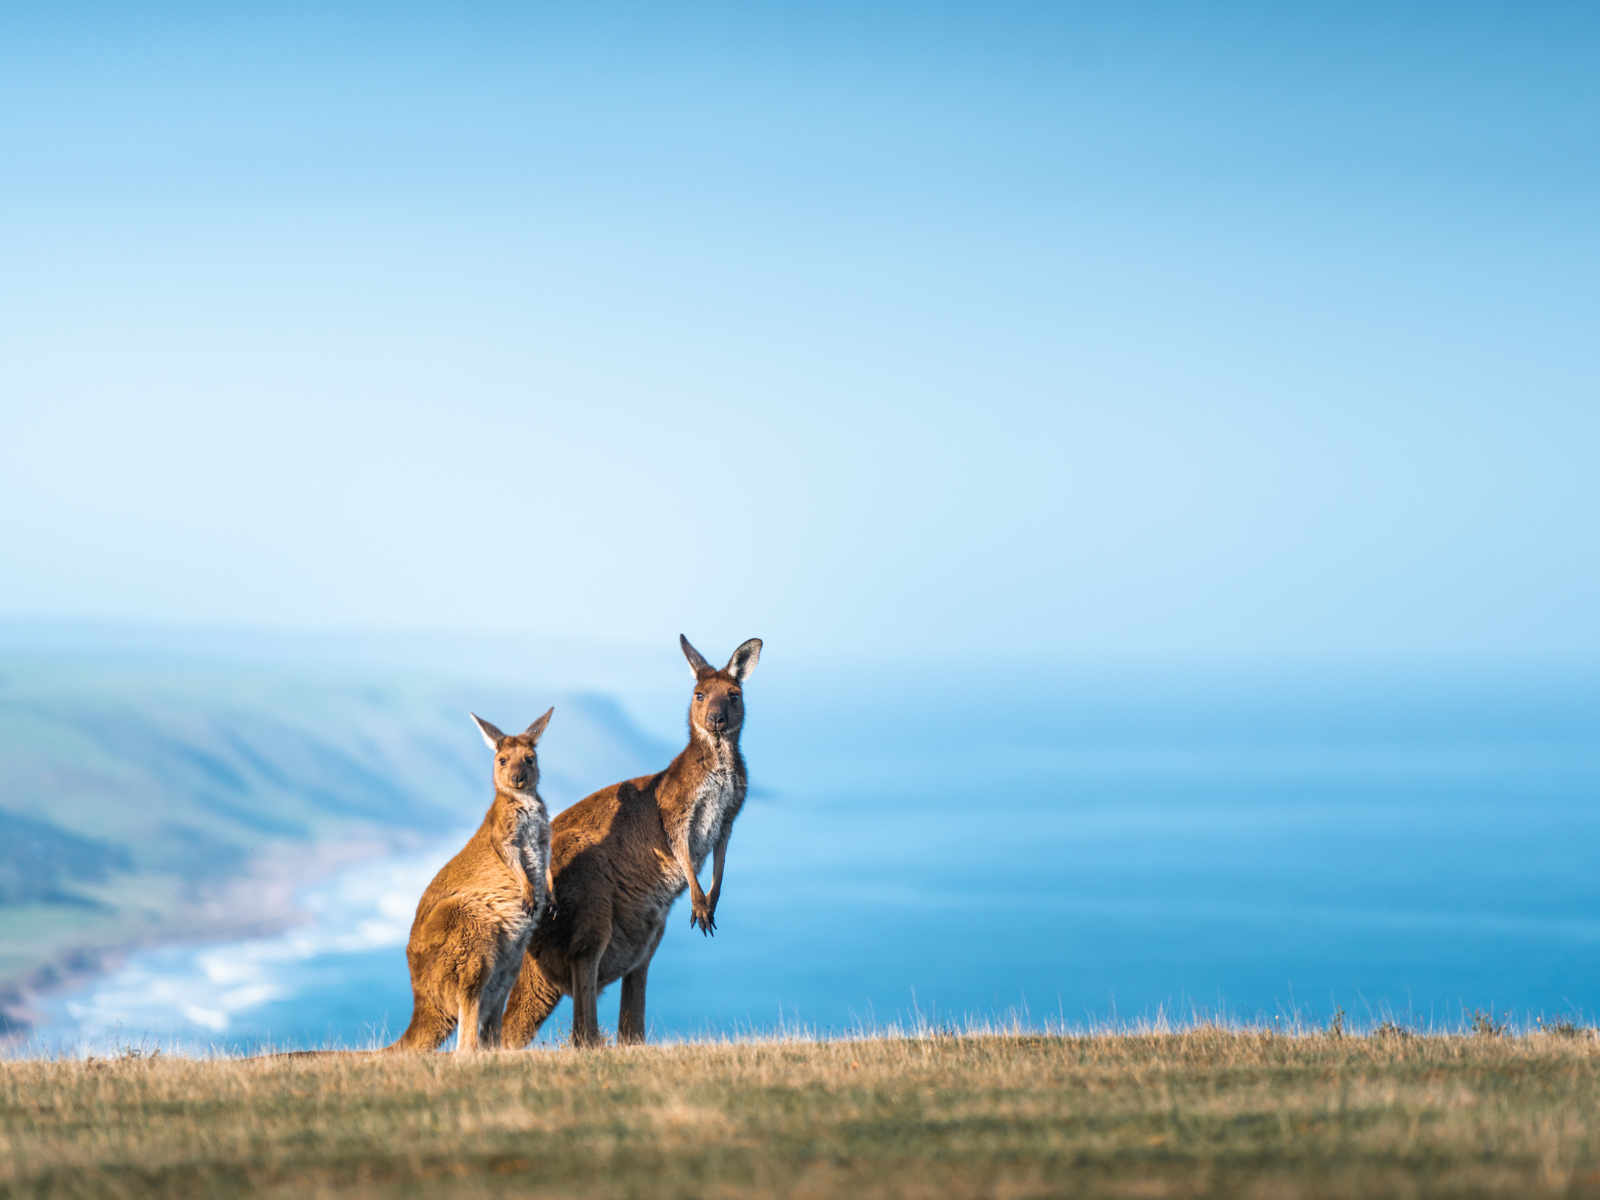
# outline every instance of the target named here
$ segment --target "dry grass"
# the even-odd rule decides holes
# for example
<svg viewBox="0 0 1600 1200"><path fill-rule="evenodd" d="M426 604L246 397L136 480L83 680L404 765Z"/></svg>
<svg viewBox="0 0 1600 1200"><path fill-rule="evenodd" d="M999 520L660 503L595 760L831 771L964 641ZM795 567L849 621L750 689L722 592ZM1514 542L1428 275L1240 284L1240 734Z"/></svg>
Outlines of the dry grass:
<svg viewBox="0 0 1600 1200"><path fill-rule="evenodd" d="M1305 1037L1201 1028L1181 1033L1084 1037L934 1036L827 1042L784 1041L491 1055L463 1064L446 1055L298 1060L13 1061L0 1064L0 1196L308 1196L859 1197L1600 1195L1600 1042L1593 1035Z"/></svg>

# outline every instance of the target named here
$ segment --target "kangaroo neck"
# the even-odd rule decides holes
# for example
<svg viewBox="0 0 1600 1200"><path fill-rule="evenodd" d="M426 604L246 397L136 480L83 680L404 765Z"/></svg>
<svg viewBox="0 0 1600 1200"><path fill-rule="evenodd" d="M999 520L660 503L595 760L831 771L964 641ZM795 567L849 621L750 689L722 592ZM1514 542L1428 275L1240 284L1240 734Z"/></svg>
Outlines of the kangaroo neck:
<svg viewBox="0 0 1600 1200"><path fill-rule="evenodd" d="M743 762L739 747L739 729L727 735L714 736L700 729L692 729L689 743L672 765L672 772L685 782L696 781L709 774L727 771L742 774Z"/></svg>
<svg viewBox="0 0 1600 1200"><path fill-rule="evenodd" d="M543 802L535 787L524 790L496 789L495 805L505 805L517 808L529 808L535 806L542 806Z"/></svg>

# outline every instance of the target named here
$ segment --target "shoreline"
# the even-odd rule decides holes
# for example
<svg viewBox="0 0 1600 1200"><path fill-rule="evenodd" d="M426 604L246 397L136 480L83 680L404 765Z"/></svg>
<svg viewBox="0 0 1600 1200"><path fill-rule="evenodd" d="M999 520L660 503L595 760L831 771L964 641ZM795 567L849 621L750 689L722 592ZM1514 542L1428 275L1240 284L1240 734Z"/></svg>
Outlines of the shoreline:
<svg viewBox="0 0 1600 1200"><path fill-rule="evenodd" d="M299 904L303 892L353 865L425 846L429 838L415 832L392 832L386 837L360 837L313 843L276 843L249 860L246 872L226 883L207 887L176 910L159 929L140 937L81 942L61 949L53 959L18 980L0 982L0 1051L25 1044L37 1034L42 1013L37 1003L85 986L117 970L135 953L160 947L220 943L270 937L309 923L314 917Z"/></svg>

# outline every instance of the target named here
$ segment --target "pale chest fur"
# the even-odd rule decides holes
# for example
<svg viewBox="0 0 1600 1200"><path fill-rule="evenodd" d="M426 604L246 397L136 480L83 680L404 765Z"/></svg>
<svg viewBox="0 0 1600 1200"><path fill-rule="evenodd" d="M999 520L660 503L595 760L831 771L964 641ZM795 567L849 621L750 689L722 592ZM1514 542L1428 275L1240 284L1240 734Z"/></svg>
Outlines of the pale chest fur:
<svg viewBox="0 0 1600 1200"><path fill-rule="evenodd" d="M535 793L513 793L512 821L500 850L504 859L514 872L525 878L536 912L542 912L549 898L546 894L546 873L550 858L550 824L544 804Z"/></svg>
<svg viewBox="0 0 1600 1200"><path fill-rule="evenodd" d="M696 791L690 813L688 837L691 861L696 873L700 871L707 857L743 803L746 783L743 773L732 760L719 761L705 776Z"/></svg>

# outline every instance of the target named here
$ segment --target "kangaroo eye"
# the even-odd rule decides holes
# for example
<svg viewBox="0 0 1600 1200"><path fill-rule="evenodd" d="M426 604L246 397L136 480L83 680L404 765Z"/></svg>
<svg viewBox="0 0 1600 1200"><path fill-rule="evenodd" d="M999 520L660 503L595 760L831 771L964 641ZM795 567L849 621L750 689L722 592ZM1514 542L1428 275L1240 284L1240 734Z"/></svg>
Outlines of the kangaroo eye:
<svg viewBox="0 0 1600 1200"><path fill-rule="evenodd" d="M695 695L695 701L703 701L705 697L704 698L704 693L697 692Z"/></svg>
<svg viewBox="0 0 1600 1200"><path fill-rule="evenodd" d="M500 765L506 765L508 761L508 757L499 757L498 761Z"/></svg>
<svg viewBox="0 0 1600 1200"><path fill-rule="evenodd" d="M525 757L524 762L529 765L533 764L535 760L533 755L529 755Z"/></svg>

